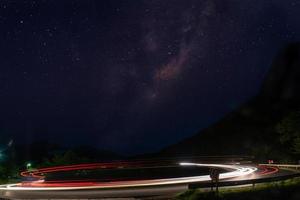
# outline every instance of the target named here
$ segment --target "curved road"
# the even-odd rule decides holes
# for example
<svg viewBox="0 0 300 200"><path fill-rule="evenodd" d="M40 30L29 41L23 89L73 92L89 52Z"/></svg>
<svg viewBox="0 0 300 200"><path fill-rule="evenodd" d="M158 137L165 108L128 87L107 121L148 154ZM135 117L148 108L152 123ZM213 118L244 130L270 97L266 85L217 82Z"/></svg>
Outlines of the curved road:
<svg viewBox="0 0 300 200"><path fill-rule="evenodd" d="M138 180L114 180L102 182L101 181L77 180L58 180L52 181L45 179L46 175L52 173L82 170L107 169L107 168L132 167L131 163L126 162L122 163L105 163L87 164L64 166L45 168L33 171L22 172L21 174L26 180L20 183L4 185L0 186L0 197L10 199L32 199L59 198L72 199L87 198L124 197L141 197L160 196L173 194L185 191L189 188L206 187L211 187L211 181L210 175L189 176L174 178L162 178ZM265 182L274 180L287 178L298 175L297 171L283 170L270 166L238 165L240 164L207 164L190 162L178 163L182 167L197 167L213 168L222 171L219 176L220 181L219 185L223 186L240 185L258 182ZM133 163L137 167L142 167L144 163Z"/></svg>

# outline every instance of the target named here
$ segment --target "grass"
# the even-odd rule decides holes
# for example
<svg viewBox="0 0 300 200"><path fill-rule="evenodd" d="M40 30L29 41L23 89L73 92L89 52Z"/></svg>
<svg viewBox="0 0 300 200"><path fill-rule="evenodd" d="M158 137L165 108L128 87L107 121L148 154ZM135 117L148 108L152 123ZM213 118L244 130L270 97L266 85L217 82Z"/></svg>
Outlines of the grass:
<svg viewBox="0 0 300 200"><path fill-rule="evenodd" d="M19 179L13 178L15 179L0 179L0 185L9 184L13 183L20 182L20 179Z"/></svg>
<svg viewBox="0 0 300 200"><path fill-rule="evenodd" d="M178 200L196 200L200 199L207 200L265 200L269 199L274 200L284 199L291 200L300 200L300 178L295 178L283 181L268 183L258 184L254 187L234 188L220 188L219 193L213 192L209 192L202 190L204 189L188 190L187 192L180 194L175 198Z"/></svg>
<svg viewBox="0 0 300 200"><path fill-rule="evenodd" d="M9 183L8 182L7 180L1 180L0 178L0 185L5 184Z"/></svg>

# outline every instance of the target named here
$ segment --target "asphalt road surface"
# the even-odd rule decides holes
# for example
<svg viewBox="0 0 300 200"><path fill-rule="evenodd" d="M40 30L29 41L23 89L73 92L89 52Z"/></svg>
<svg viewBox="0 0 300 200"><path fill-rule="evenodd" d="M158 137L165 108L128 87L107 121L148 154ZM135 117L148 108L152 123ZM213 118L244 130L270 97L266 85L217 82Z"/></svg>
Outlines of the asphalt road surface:
<svg viewBox="0 0 300 200"><path fill-rule="evenodd" d="M4 185L0 186L0 198L11 199L63 199L120 198L143 198L150 197L171 196L178 193L183 192L190 188L205 188L210 187L212 183L210 174L186 176L182 176L176 177L176 175L169 178L147 178L147 179L109 180L102 181L93 179L75 180L62 179L48 180L47 175L54 173L67 173L76 171L80 171L106 169L110 168L119 170L133 167L130 163L97 163L95 164L86 164L45 168L37 170L22 172L21 174L25 179L20 183ZM217 172L220 186L233 186L265 182L288 178L299 175L297 171L280 169L272 166L230 164L222 164L210 163L208 164L189 162L178 163L178 167L188 170L193 167L212 169ZM143 163L134 163L134 168L137 169L142 168L143 170L156 168L153 164L144 165Z"/></svg>

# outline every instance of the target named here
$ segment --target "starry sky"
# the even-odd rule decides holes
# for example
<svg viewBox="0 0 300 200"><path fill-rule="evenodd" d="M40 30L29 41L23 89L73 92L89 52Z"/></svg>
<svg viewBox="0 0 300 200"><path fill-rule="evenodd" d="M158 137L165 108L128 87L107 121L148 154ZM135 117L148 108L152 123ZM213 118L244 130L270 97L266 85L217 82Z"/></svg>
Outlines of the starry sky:
<svg viewBox="0 0 300 200"><path fill-rule="evenodd" d="M0 0L0 132L2 140L13 140L17 142L26 143L44 139L66 145L88 145L129 155L155 151L188 137L213 123L257 94L261 84L278 50L288 43L300 40L300 1L294 0L200 0L112 0L108 1L88 0Z"/></svg>

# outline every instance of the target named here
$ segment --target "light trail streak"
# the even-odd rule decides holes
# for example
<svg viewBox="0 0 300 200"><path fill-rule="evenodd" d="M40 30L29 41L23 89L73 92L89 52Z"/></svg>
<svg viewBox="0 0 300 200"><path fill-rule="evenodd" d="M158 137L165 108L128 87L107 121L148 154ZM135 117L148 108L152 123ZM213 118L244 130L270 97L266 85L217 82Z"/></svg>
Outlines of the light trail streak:
<svg viewBox="0 0 300 200"><path fill-rule="evenodd" d="M0 190L20 191L44 191L73 190L96 189L103 189L126 188L138 187L157 186L187 184L194 183L210 181L211 179L209 175L200 175L202 176L197 176L174 178L155 179L145 180L119 181L107 182L108 183L94 182L82 182L70 183L66 182L62 183L48 183L43 180L34 181L23 185L21 184L12 184L8 185L4 188L0 188ZM236 165L218 164L205 164L197 163L183 162L178 165L185 166L191 166L206 167L227 169L233 171L225 172L220 174L220 179L224 179L233 178L244 176L254 173L258 168L247 166ZM37 171L30 174L23 173L23 175L28 176L38 176L42 173L48 173L52 172L73 170L84 169L94 169L104 165L98 164L84 164L82 165L66 166L50 168L45 168ZM117 166L114 163L113 167Z"/></svg>

